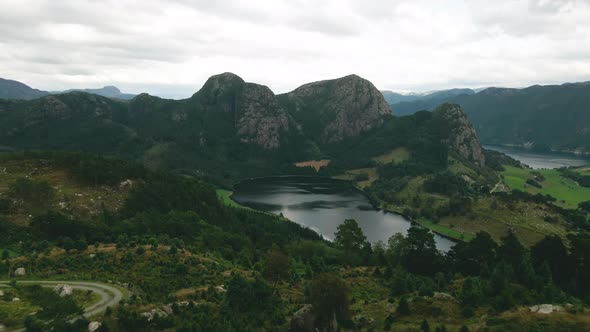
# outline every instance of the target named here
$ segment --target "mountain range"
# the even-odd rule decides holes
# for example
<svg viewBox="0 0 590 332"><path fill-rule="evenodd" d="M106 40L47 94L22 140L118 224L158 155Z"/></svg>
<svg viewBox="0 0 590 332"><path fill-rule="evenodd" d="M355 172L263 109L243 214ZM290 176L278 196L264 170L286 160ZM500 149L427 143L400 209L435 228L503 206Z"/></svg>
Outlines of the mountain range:
<svg viewBox="0 0 590 332"><path fill-rule="evenodd" d="M129 100L136 96L133 94L122 93L117 87L111 86L106 86L102 88L92 89L70 89L63 91L52 91L52 92L35 89L23 83L17 81L0 78L0 99L29 100L53 94L57 94L73 92L85 92L115 99Z"/></svg>
<svg viewBox="0 0 590 332"><path fill-rule="evenodd" d="M201 169L222 178L234 178L291 172L293 162L318 158L330 158L348 166L361 166L371 158L411 139L414 130L425 131L425 137L433 137L438 141L456 142L456 153L483 166L480 143L463 142L463 138L477 141L476 135L461 110L458 114L455 107L447 107L441 114L454 114L450 116L433 117L421 115L407 121L397 121L383 96L371 82L356 75L305 84L288 93L276 95L266 86L247 82L233 73L224 73L210 77L200 90L188 99L180 100L163 99L143 93L126 102L78 91L45 96L30 100L0 100L0 145L7 149L38 149L83 151L107 154L140 160L153 167L164 167L170 169ZM357 141L358 149L349 149Z"/></svg>
<svg viewBox="0 0 590 332"><path fill-rule="evenodd" d="M465 94L473 94L477 91L467 88L457 88L453 89L443 90L421 93L416 93L402 94L387 90L381 91L386 101L391 105L402 103L420 102L439 105L443 101L458 95ZM415 112L408 113L402 108L401 112L396 110L396 114L401 115L407 115Z"/></svg>
<svg viewBox="0 0 590 332"><path fill-rule="evenodd" d="M488 88L476 93L463 93L455 95L450 94L439 98L424 98L411 101L403 101L390 104L398 115L412 114L420 110L432 110L443 102L460 104L476 129L480 138L484 144L510 145L531 147L541 150L547 149L583 153L590 153L590 82L582 82L557 85L535 85L524 89L506 88Z"/></svg>

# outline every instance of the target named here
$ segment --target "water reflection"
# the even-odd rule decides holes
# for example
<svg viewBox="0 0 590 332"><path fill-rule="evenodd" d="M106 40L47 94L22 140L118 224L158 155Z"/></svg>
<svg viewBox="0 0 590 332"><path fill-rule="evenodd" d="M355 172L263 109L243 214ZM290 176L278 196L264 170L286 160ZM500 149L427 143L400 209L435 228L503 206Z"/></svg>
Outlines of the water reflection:
<svg viewBox="0 0 590 332"><path fill-rule="evenodd" d="M552 169L573 166L581 166L590 164L590 157L586 156L579 156L571 154L552 152L535 152L520 148L513 148L509 147L484 145L484 148L500 152L505 154L529 166L534 169Z"/></svg>
<svg viewBox="0 0 590 332"><path fill-rule="evenodd" d="M374 242L381 241L386 242L389 237L397 232L405 234L410 227L410 223L400 215L374 209L370 202L364 194L353 187L349 182L324 178L289 176L285 177L271 177L246 180L235 185L233 199L239 203L260 210L282 215L291 220L314 230L326 238L332 240L338 227L345 219L352 218L358 222L369 241ZM447 251L454 243L448 239L435 235L437 246L440 250Z"/></svg>

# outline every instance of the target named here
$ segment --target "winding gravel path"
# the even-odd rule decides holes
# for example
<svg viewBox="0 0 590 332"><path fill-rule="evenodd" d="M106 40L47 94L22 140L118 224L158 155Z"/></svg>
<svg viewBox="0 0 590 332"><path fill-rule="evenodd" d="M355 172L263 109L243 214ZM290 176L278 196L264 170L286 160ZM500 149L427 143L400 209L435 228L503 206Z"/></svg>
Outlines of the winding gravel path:
<svg viewBox="0 0 590 332"><path fill-rule="evenodd" d="M17 280L17 283L21 284L40 285L44 287L51 287L60 284L66 284L72 286L73 289L84 290L88 290L92 291L100 296L100 300L91 306L84 308L84 317L88 318L106 311L107 307L112 307L117 305L123 298L123 293L115 287L101 283L81 281L35 281L31 280L29 281ZM0 287L8 287L9 281L0 281ZM13 330L10 332L23 331L23 328L18 330Z"/></svg>

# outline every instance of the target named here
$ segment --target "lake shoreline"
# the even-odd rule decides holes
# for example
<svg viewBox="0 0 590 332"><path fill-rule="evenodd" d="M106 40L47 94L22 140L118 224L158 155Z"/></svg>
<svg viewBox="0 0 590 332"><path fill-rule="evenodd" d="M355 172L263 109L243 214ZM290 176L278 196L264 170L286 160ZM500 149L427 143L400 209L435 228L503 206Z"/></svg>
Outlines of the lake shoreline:
<svg viewBox="0 0 590 332"><path fill-rule="evenodd" d="M459 242L465 242L465 240L442 233L425 225L418 220L416 220L400 212L381 207L381 203L373 199L361 188L355 185L354 181L334 178L325 176L301 175L280 175L278 176L267 176L243 179L235 183L232 187L232 191L234 194L236 190L236 186L242 185L246 185L250 182L254 182L257 180L288 179L312 179L317 180L319 179L329 181L335 183L345 184L349 189L366 199L370 206L372 211L399 217L409 226L418 226L428 229L438 236L452 243L453 245ZM261 210L248 205L234 199L233 194L229 197L236 203L261 212L272 213L267 211ZM285 217L285 218L302 226L310 228L309 226ZM322 233L316 230L318 234L327 239Z"/></svg>

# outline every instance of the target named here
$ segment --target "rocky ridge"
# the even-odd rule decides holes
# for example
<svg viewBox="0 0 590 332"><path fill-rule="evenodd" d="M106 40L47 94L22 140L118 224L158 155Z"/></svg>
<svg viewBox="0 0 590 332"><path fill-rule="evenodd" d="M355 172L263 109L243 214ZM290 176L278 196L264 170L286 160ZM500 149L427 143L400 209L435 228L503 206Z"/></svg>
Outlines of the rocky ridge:
<svg viewBox="0 0 590 332"><path fill-rule="evenodd" d="M459 105L445 103L435 110L435 115L439 117L447 127L449 131L445 143L449 145L451 149L465 159L472 162L481 167L485 166L485 156L476 132L462 109Z"/></svg>
<svg viewBox="0 0 590 332"><path fill-rule="evenodd" d="M289 110L308 136L317 137L320 143L331 143L338 142L346 138L358 135L382 124L392 111L380 91L370 82L356 75L349 75L338 79L315 82L306 84L287 94L283 99L286 103L291 104Z"/></svg>

